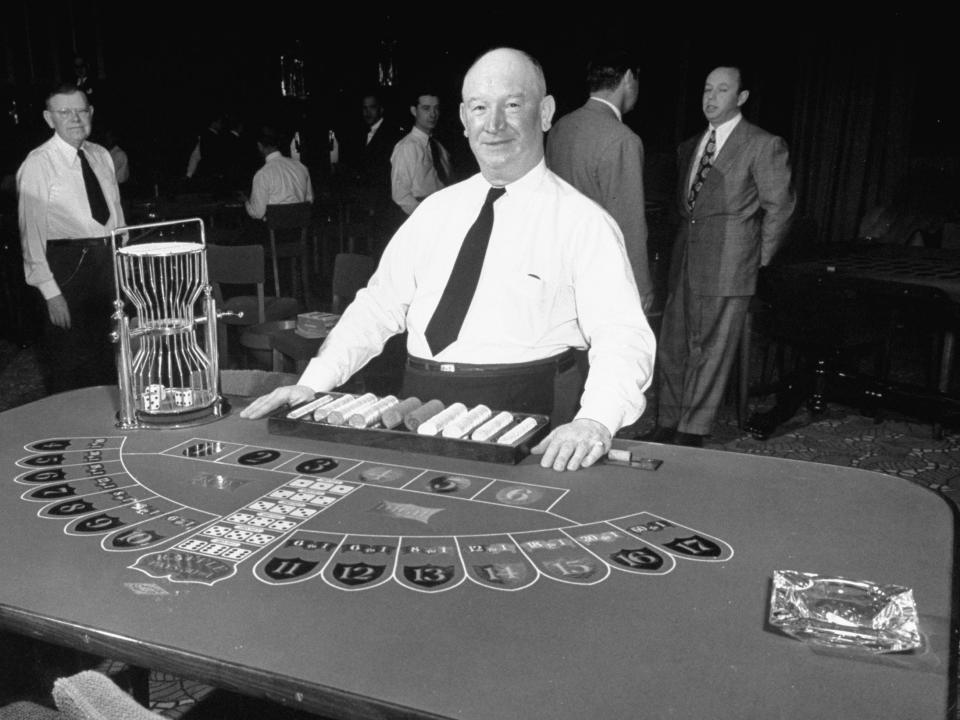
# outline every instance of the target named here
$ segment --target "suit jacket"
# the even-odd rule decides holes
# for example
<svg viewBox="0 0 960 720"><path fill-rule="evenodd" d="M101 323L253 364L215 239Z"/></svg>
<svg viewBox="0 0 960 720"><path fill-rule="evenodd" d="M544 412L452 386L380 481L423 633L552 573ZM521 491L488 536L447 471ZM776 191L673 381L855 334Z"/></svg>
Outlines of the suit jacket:
<svg viewBox="0 0 960 720"><path fill-rule="evenodd" d="M723 296L752 295L755 290L758 268L769 263L785 239L795 207L787 146L783 139L767 132L741 118L721 149L704 181L692 212L687 207L688 183L701 133L683 142L678 149L678 199L681 223L673 250L670 274L670 289L680 281L685 252L687 280L693 292L704 295Z"/></svg>
<svg viewBox="0 0 960 720"><path fill-rule="evenodd" d="M640 138L618 119L610 106L595 100L588 100L585 105L561 118L550 131L547 138L546 159L548 167L567 182L602 206L615 220L623 233L627 254L642 298L653 290L648 267L647 244L647 226L645 216L643 177L644 149Z"/></svg>
<svg viewBox="0 0 960 720"><path fill-rule="evenodd" d="M389 119L385 118L369 143L366 142L368 130L365 126L357 131L350 162L355 172L358 185L378 198L389 200L390 194L391 156L394 146L404 134L400 127L394 124Z"/></svg>

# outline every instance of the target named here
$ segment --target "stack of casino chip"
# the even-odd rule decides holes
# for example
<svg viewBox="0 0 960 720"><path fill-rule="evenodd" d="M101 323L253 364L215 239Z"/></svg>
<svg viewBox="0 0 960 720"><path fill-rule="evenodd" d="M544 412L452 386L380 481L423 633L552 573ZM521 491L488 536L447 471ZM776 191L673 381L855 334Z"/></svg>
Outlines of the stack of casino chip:
<svg viewBox="0 0 960 720"><path fill-rule="evenodd" d="M418 409L423 404L418 397L410 397L383 411L381 418L382 425L387 429L392 429L397 427L404 421L405 417Z"/></svg>
<svg viewBox="0 0 960 720"><path fill-rule="evenodd" d="M507 431L497 438L496 443L503 445L511 445L517 442L525 435L536 427L537 421L532 417L528 417Z"/></svg>
<svg viewBox="0 0 960 720"><path fill-rule="evenodd" d="M417 431L421 423L443 411L445 406L440 400L434 399L422 405L406 415L403 421L406 428L411 431Z"/></svg>
<svg viewBox="0 0 960 720"><path fill-rule="evenodd" d="M326 420L328 424L337 425L344 425L350 417L356 413L361 412L377 402L377 396L372 393L366 393L345 404L332 410L327 415Z"/></svg>
<svg viewBox="0 0 960 720"><path fill-rule="evenodd" d="M496 435L513 422L513 415L507 411L502 411L495 416L484 423L474 431L471 436L472 440L484 442L491 440Z"/></svg>
<svg viewBox="0 0 960 720"><path fill-rule="evenodd" d="M347 425L360 430L382 427L388 430L399 429L401 425L409 431L422 435L435 436L451 439L512 445L535 429L538 422L536 418L528 416L519 421L510 411L495 412L485 405L479 404L469 410L464 403L456 402L448 406L436 398L424 403L418 398L412 397L401 400L391 394L380 399L374 393L366 393L359 396L348 394L324 394L288 412L286 418L296 420L312 416L313 420L331 425Z"/></svg>
<svg viewBox="0 0 960 720"><path fill-rule="evenodd" d="M445 425L442 429L442 436L452 438L459 438L463 437L483 423L492 416L492 412L489 407L479 404L454 420Z"/></svg>
<svg viewBox="0 0 960 720"><path fill-rule="evenodd" d="M326 420L330 413L341 408L354 401L355 396L348 394L347 393L329 403L317 407L313 416L315 421L322 421Z"/></svg>
<svg viewBox="0 0 960 720"><path fill-rule="evenodd" d="M456 402L447 407L418 425L416 432L425 435L437 435L444 427L453 422L466 415L468 411L466 407L463 403Z"/></svg>
<svg viewBox="0 0 960 720"><path fill-rule="evenodd" d="M351 426L359 428L365 428L370 427L380 422L383 412L398 405L399 401L394 395L389 395L381 399L376 400L373 404L367 405L357 410L348 418L348 422Z"/></svg>
<svg viewBox="0 0 960 720"><path fill-rule="evenodd" d="M314 412L321 407L332 403L335 399L330 395L324 395L296 408L287 413L287 419L299 419Z"/></svg>

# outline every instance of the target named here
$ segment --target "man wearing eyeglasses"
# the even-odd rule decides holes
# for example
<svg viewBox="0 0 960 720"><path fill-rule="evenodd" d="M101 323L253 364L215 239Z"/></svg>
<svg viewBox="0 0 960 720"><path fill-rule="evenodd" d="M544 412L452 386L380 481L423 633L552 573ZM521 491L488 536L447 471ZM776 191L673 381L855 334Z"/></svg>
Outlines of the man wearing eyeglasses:
<svg viewBox="0 0 960 720"><path fill-rule="evenodd" d="M37 349L49 393L95 384L116 383L112 349L108 337L113 285L109 238L110 231L124 224L113 160L106 149L87 140L91 132L93 111L84 93L72 85L60 85L46 97L43 117L54 133L50 139L29 153L17 173L19 223L26 283L38 289L45 301L49 322L45 326Z"/></svg>

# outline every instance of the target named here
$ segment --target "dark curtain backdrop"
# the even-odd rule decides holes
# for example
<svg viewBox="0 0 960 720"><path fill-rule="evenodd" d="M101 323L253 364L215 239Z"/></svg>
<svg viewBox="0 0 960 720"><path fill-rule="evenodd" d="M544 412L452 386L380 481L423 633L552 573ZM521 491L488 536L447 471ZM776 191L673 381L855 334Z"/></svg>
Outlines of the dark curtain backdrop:
<svg viewBox="0 0 960 720"><path fill-rule="evenodd" d="M829 242L854 240L863 215L873 206L889 204L910 167L912 152L911 143L918 69L906 56L907 50L903 45L860 45L854 49L821 42L801 59L795 92L795 105L791 146L799 215L811 217L818 227L818 240Z"/></svg>
<svg viewBox="0 0 960 720"><path fill-rule="evenodd" d="M591 50L613 44L634 48L641 66L641 95L636 108L626 119L643 138L647 154L648 196L669 203L673 193L676 144L705 126L700 106L703 78L715 62L746 60L758 82L744 112L751 121L788 139L801 215L813 220L819 241L853 240L863 216L876 204L895 204L907 194L914 207L939 194L934 215L957 218L960 139L953 105L954 41L945 19L926 14L912 25L905 11L881 12L848 28L816 21L778 33L756 33L746 25L697 33L667 16L644 15L642 22L607 15L544 23L542 18L503 13L482 23L464 21L457 33L441 33L435 42L423 42L423 19L400 12L345 11L337 18L331 10L322 29L301 22L296 0L271 26L253 13L229 13L172 0L144 22L135 6L104 0L53 0L60 13L26 0L13 0L0 27L0 163L5 174L14 171L27 151L49 133L41 117L43 91L57 78L69 75L74 52L84 55L97 82L95 132L114 127L146 187L182 173L196 137L215 113L227 108L244 119L251 133L263 122L285 126L306 112L319 138L330 129L346 132L359 124L359 93L377 81L377 62L389 55L401 81L385 95L395 119L409 121L404 91L421 74L435 79L444 103L440 133L467 166L472 160L457 119L459 80L474 54L493 44L514 44L540 57L562 113L583 103L583 69ZM279 56L294 50L305 57L310 98L280 98Z"/></svg>

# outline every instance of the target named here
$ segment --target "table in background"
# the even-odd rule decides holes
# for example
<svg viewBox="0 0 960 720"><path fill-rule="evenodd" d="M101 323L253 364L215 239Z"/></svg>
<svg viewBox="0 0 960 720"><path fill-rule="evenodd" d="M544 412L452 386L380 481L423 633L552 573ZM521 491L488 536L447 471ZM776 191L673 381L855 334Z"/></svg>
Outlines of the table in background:
<svg viewBox="0 0 960 720"><path fill-rule="evenodd" d="M623 445L664 462L656 472L607 464L574 473L554 473L530 458L516 466L270 435L264 421L244 421L235 413L212 424L185 429L119 431L113 426L117 403L113 388L91 388L58 395L2 413L0 540L3 544L0 627L337 718L469 718L486 720L661 717L698 718L947 718L956 707L956 515L943 497L903 479L855 469L709 450L636 443ZM404 548L440 538L447 545L524 542L531 554L575 545L569 538L612 531L610 523L638 523L638 538L675 524L687 551L656 572L638 574L576 546L581 566L557 562L570 576L535 574L532 584L504 592L482 585L466 565L456 587L415 586L398 569L375 585L337 586L320 573L285 581L285 570L306 562L324 540L360 540ZM352 492L298 529L300 541L288 547L281 538L216 582L174 582L149 576L133 567L144 553L173 548L189 536L160 539L115 523L122 510L90 510L111 494L143 501L133 509L168 508L171 534L193 518L189 533L200 533L303 474L327 467L317 456L338 461L338 481L353 486ZM926 645L920 652L873 656L824 651L787 637L766 624L772 572L778 568L811 571L913 587ZM57 472L135 483L105 496L71 496ZM39 440L97 437L101 455L36 444ZM436 488L485 487L478 500L428 490L436 476L462 479ZM383 468L420 479L419 489L389 486ZM41 508L61 504L77 515L37 517ZM22 496L42 488L47 501L26 502ZM56 462L26 458L60 452L65 456ZM292 557L267 563L282 545ZM161 544L144 550L118 541Z"/></svg>
<svg viewBox="0 0 960 720"><path fill-rule="evenodd" d="M886 312L893 321L898 318L911 323L923 322L940 334L940 353L936 367L936 389L895 384L880 378L856 375L843 371L817 369L819 385L824 387L823 397L817 396L818 404L833 397L872 408L889 407L934 422L937 434L941 422L960 422L960 400L948 396L955 351L955 334L960 315L960 251L889 245L856 245L840 244L827 249L823 257L771 265L762 270L757 292L760 299L803 290L813 305L819 293L850 291L866 302L873 317ZM778 425L791 417L815 384L811 376L791 379L790 388L773 409L750 417L746 429L758 437L768 437ZM805 299L800 299L796 312L805 312Z"/></svg>
<svg viewBox="0 0 960 720"><path fill-rule="evenodd" d="M295 328L283 327L271 329L269 333L270 345L272 352L272 369L276 372L284 372L287 358L292 362L297 373L302 373L311 359L316 355L325 337L306 337L297 333ZM260 326L254 326L255 330Z"/></svg>

